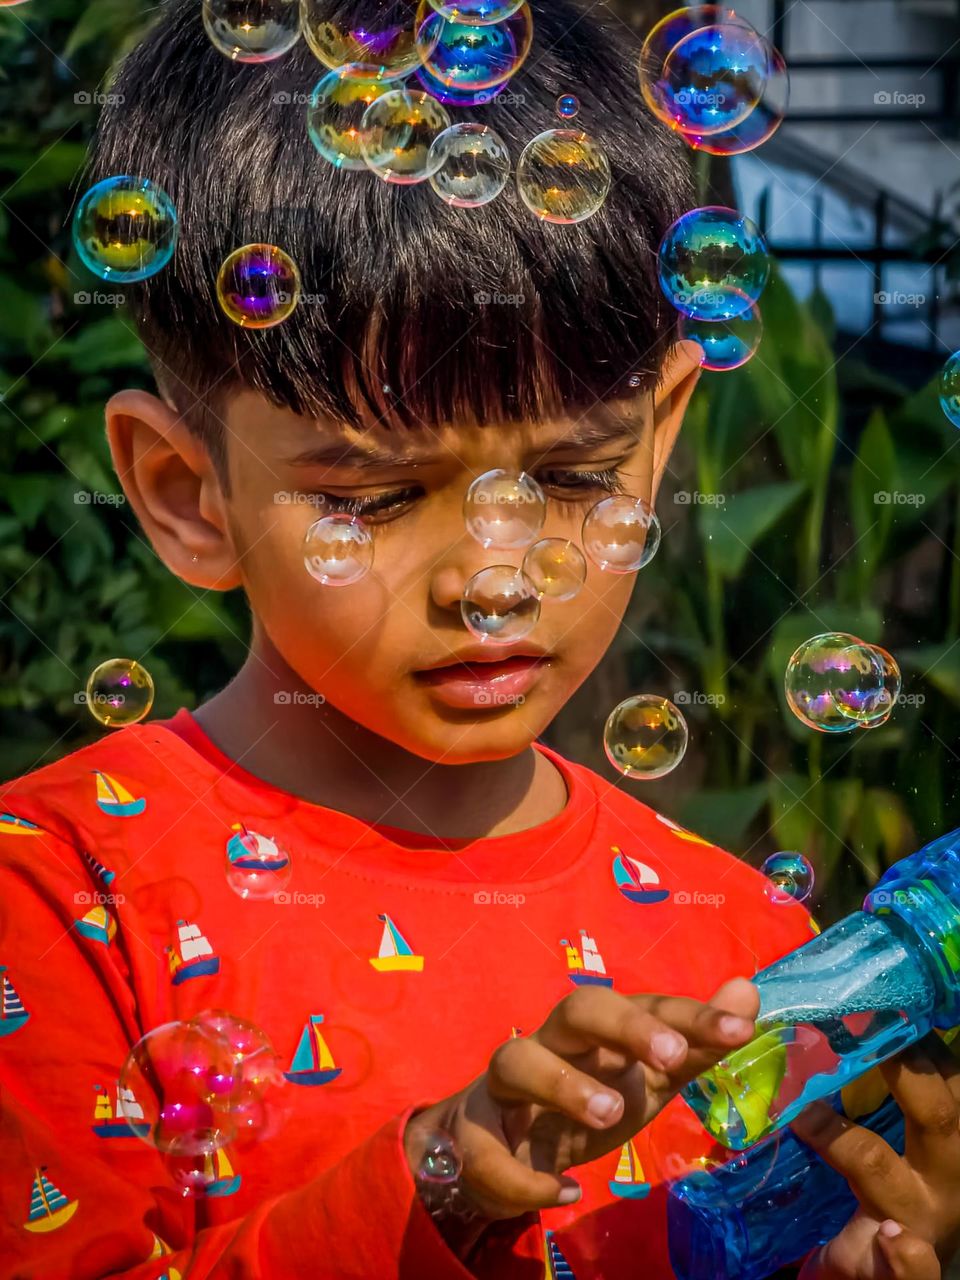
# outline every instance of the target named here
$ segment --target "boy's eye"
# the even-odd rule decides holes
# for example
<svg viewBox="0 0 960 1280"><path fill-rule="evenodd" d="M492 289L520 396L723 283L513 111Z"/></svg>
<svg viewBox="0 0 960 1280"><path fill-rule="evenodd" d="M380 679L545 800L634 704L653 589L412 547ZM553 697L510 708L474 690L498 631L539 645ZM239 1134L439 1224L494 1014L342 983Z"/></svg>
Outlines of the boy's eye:
<svg viewBox="0 0 960 1280"><path fill-rule="evenodd" d="M604 470L571 470L559 469L541 470L536 477L547 496L556 498L562 502L573 502L589 500L599 491L607 494L624 493L623 478L619 469L615 467Z"/></svg>
<svg viewBox="0 0 960 1280"><path fill-rule="evenodd" d="M423 495L421 486L411 486L405 488L367 496L347 496L324 493L317 495L321 500L321 510L327 513L345 513L371 522L383 517L398 514L413 501Z"/></svg>

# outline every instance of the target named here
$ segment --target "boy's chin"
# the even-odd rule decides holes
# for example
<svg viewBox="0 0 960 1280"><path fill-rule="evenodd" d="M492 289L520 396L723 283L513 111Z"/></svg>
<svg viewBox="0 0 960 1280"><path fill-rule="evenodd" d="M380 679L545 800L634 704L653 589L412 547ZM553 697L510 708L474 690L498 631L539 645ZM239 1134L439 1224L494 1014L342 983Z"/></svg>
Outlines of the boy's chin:
<svg viewBox="0 0 960 1280"><path fill-rule="evenodd" d="M511 706L465 710L442 707L425 710L415 723L407 723L406 746L416 754L437 764L458 765L510 758L528 749L542 732L548 721L539 716L535 718L530 707Z"/></svg>

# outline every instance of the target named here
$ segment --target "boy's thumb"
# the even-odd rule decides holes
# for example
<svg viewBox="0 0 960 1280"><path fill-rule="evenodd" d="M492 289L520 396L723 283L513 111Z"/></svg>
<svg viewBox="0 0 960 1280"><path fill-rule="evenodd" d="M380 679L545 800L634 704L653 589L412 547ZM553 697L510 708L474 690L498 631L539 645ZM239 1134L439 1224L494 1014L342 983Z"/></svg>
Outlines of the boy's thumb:
<svg viewBox="0 0 960 1280"><path fill-rule="evenodd" d="M941 1270L936 1251L927 1241L907 1230L894 1220L885 1220L879 1228L875 1239L884 1264L879 1273L883 1280L941 1280Z"/></svg>
<svg viewBox="0 0 960 1280"><path fill-rule="evenodd" d="M734 978L724 983L710 999L708 1003L712 1006L752 1020L756 1018L760 1003L759 994L756 987L746 978Z"/></svg>

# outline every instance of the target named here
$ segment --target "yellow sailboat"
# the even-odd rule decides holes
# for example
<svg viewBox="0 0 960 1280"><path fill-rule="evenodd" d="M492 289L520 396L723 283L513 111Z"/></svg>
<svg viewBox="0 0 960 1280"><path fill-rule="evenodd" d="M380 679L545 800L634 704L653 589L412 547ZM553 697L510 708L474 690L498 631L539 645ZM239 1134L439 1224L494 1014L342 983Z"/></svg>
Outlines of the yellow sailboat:
<svg viewBox="0 0 960 1280"><path fill-rule="evenodd" d="M148 1260L153 1260L168 1256L173 1252L171 1248L154 1233L154 1244ZM182 1280L182 1274L176 1267L170 1266L157 1280Z"/></svg>
<svg viewBox="0 0 960 1280"><path fill-rule="evenodd" d="M385 923L378 956L370 958L370 963L378 972L393 971L422 971L425 957L413 953L410 947L388 915L378 913L378 919Z"/></svg>
<svg viewBox="0 0 960 1280"><path fill-rule="evenodd" d="M212 1180L204 1183L203 1193L209 1197L225 1197L233 1194L240 1188L241 1176L235 1172L224 1149L217 1149L213 1154L209 1153L204 1156L204 1176Z"/></svg>
<svg viewBox="0 0 960 1280"><path fill-rule="evenodd" d="M58 1229L66 1224L76 1212L79 1202L75 1200L70 1202L62 1192L45 1176L45 1165L36 1170L32 1191L29 1215L27 1222L23 1224L26 1230L36 1233L45 1233Z"/></svg>
<svg viewBox="0 0 960 1280"><path fill-rule="evenodd" d="M610 1192L618 1198L633 1199L642 1199L650 1193L650 1184L646 1181L643 1169L632 1140L623 1144L614 1178L608 1184Z"/></svg>
<svg viewBox="0 0 960 1280"><path fill-rule="evenodd" d="M111 816L125 817L138 815L143 812L146 806L146 801L144 797L135 798L120 782L103 772L95 770L97 804L103 812Z"/></svg>

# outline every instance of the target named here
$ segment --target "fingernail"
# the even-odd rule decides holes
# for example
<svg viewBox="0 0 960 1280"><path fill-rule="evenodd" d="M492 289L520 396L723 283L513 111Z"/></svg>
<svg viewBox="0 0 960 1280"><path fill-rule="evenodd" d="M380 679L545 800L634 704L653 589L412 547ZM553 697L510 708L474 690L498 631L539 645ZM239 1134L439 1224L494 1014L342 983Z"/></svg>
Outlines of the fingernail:
<svg viewBox="0 0 960 1280"><path fill-rule="evenodd" d="M719 1019L719 1029L722 1035L732 1037L742 1037L750 1032L753 1024L746 1019L732 1015L725 1015Z"/></svg>
<svg viewBox="0 0 960 1280"><path fill-rule="evenodd" d="M663 1066L668 1066L675 1062L683 1053L686 1047L686 1042L683 1037L672 1032L658 1032L651 1038L651 1049L653 1054Z"/></svg>
<svg viewBox="0 0 960 1280"><path fill-rule="evenodd" d="M589 1098L587 1105L587 1110L591 1117L601 1122L607 1122L620 1107L620 1099L605 1093L596 1093Z"/></svg>
<svg viewBox="0 0 960 1280"><path fill-rule="evenodd" d="M879 1233L887 1237L892 1238L902 1234L903 1228L900 1224L893 1220L886 1220L881 1225L879 1229Z"/></svg>
<svg viewBox="0 0 960 1280"><path fill-rule="evenodd" d="M571 1204L576 1202L582 1197L582 1188L579 1186L566 1186L561 1191L558 1197L558 1203L563 1204Z"/></svg>

